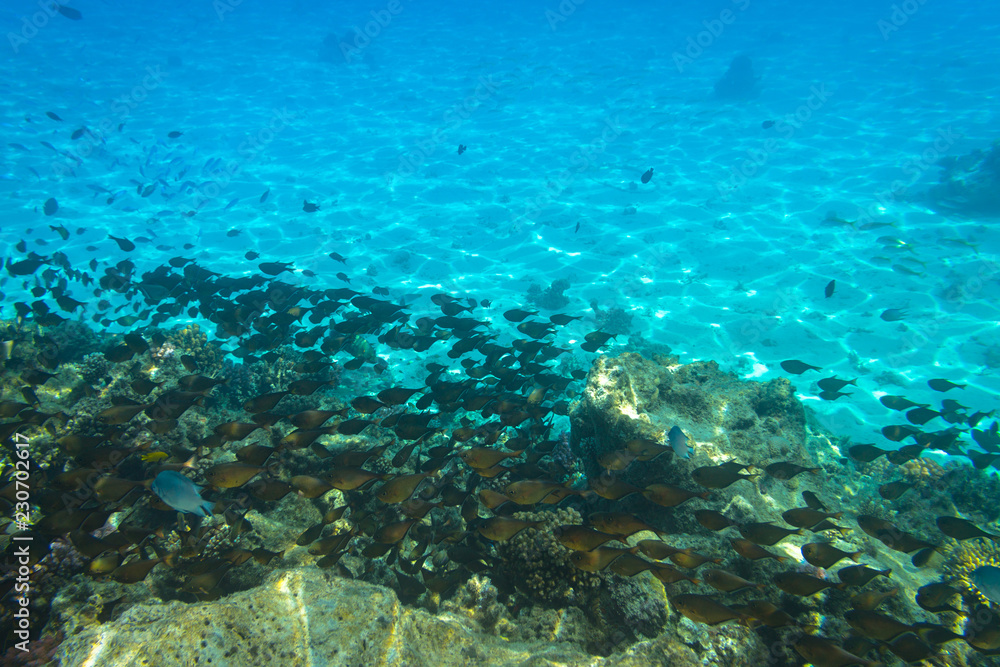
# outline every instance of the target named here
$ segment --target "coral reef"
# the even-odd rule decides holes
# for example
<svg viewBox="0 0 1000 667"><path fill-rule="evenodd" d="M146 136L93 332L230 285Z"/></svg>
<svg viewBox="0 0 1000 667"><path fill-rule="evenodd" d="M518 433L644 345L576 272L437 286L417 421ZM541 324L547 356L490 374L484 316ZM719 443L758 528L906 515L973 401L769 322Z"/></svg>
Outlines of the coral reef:
<svg viewBox="0 0 1000 667"><path fill-rule="evenodd" d="M928 190L926 196L932 206L953 213L969 216L1000 216L1000 140L987 150L979 149L958 157L945 157L937 163L943 169L939 178L940 182Z"/></svg>
<svg viewBox="0 0 1000 667"><path fill-rule="evenodd" d="M571 286L570 281L563 279L557 279L551 283L549 287L543 290L538 284L532 283L528 288L525 298L528 303L543 309L554 310L562 309L569 305L569 298L562 293Z"/></svg>
<svg viewBox="0 0 1000 667"><path fill-rule="evenodd" d="M516 583L519 589L532 600L557 605L583 605L596 590L603 576L578 570L570 560L571 552L560 543L553 533L555 526L583 523L580 514L574 509L566 507L552 511L518 512L513 515L517 519L544 522L540 527L527 529L506 542L497 543L497 552L501 559L501 569L507 579Z"/></svg>
<svg viewBox="0 0 1000 667"><path fill-rule="evenodd" d="M207 335L201 331L198 324L193 324L167 336L167 344L176 349L175 356L182 356L186 355L192 357L197 367L197 372L210 377L214 377L221 373L223 366L223 354L220 347L216 344L208 341Z"/></svg>
<svg viewBox="0 0 1000 667"><path fill-rule="evenodd" d="M1000 606L993 603L981 592L977 589L971 578L972 573L978 568L984 566L991 566L1000 567L1000 546L990 540L978 538L961 542L949 539L944 551L944 561L941 568L944 577L947 581L961 590L967 596L975 599L982 604L1000 608Z"/></svg>

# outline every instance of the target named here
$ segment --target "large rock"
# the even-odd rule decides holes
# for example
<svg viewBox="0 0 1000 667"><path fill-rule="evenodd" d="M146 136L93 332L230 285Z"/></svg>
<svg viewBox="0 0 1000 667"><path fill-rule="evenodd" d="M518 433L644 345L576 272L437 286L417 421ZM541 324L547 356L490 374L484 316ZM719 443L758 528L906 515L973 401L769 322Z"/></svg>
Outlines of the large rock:
<svg viewBox="0 0 1000 667"><path fill-rule="evenodd" d="M317 568L307 567L275 573L260 587L208 603L137 604L112 623L91 626L64 642L61 649L62 667L109 665L247 667L339 665L389 666L510 665L592 665L594 659L567 643L518 644L482 633L476 623L451 613L438 616L403 606L390 589L334 576Z"/></svg>

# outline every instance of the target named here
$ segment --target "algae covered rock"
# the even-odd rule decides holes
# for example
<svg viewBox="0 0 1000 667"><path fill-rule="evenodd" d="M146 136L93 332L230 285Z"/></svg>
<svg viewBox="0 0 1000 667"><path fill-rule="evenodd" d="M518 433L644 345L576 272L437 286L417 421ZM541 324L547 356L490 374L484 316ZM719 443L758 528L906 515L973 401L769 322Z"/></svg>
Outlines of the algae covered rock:
<svg viewBox="0 0 1000 667"><path fill-rule="evenodd" d="M598 472L596 461L602 455L621 448L630 440L640 438L666 443L666 433L676 424L695 442L694 457L704 453L712 457L736 458L749 462L778 458L804 461L810 459L805 447L805 412L794 394L794 388L786 378L780 378L765 383L741 380L733 374L722 372L714 362L698 362L682 365L673 357L655 356L651 361L633 352L616 357L600 357L592 368L584 394L571 410L572 444L583 456L590 474ZM670 453L655 460L656 466L643 466L644 470L662 467L673 459Z"/></svg>
<svg viewBox="0 0 1000 667"><path fill-rule="evenodd" d="M209 665L224 667L335 665L447 666L451 665L594 664L593 658L565 643L512 643L479 632L475 621L448 614L437 616L401 605L392 589L335 577L312 567L274 573L262 586L213 602L187 605L179 602L134 605L113 622L102 625L91 625L63 643L60 655L63 667L79 667L92 664L117 665Z"/></svg>
<svg viewBox="0 0 1000 667"><path fill-rule="evenodd" d="M989 150L976 150L961 156L944 158L937 163L942 169L939 183L928 190L927 196L932 206L938 209L967 216L1000 216L1000 141L996 141Z"/></svg>

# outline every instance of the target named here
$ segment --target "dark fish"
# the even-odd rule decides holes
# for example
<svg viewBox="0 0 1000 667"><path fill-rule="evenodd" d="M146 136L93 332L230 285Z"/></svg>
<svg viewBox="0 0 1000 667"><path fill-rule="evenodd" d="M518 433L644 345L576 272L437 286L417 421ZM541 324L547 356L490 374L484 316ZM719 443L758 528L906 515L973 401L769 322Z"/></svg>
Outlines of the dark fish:
<svg viewBox="0 0 1000 667"><path fill-rule="evenodd" d="M864 667L876 667L881 664L866 659L849 652L830 641L820 636L803 633L794 645L795 649L805 660L818 666L829 667L837 667L851 665L860 665Z"/></svg>
<svg viewBox="0 0 1000 667"><path fill-rule="evenodd" d="M651 179L653 175L653 168L650 168L645 172L641 175L640 179L643 184L648 183Z"/></svg>
<svg viewBox="0 0 1000 667"><path fill-rule="evenodd" d="M801 552L804 559L812 565L819 568L828 569L841 560L845 558L850 558L856 563L863 552L846 552L826 543L811 543L801 546Z"/></svg>
<svg viewBox="0 0 1000 667"><path fill-rule="evenodd" d="M168 138L174 139L178 138L183 135L183 132L179 131L172 131L167 134Z"/></svg>
<svg viewBox="0 0 1000 667"><path fill-rule="evenodd" d="M935 391L946 392L954 388L964 388L968 385L954 383L946 379L932 379L927 382L928 386Z"/></svg>
<svg viewBox="0 0 1000 667"><path fill-rule="evenodd" d="M118 238L108 234L108 238L115 241L120 249L126 252L130 252L136 248L135 244L129 240L125 238Z"/></svg>
<svg viewBox="0 0 1000 667"><path fill-rule="evenodd" d="M780 462L771 464L764 468L765 473L776 479L783 480L789 480L803 472L808 472L814 474L821 472L823 468L817 467L805 467L789 462Z"/></svg>
<svg viewBox="0 0 1000 667"><path fill-rule="evenodd" d="M883 450L871 444L862 444L853 446L848 449L848 456L857 461L864 463L869 463L888 453L889 450Z"/></svg>
<svg viewBox="0 0 1000 667"><path fill-rule="evenodd" d="M792 508L782 513L782 518L788 523L799 528L808 528L814 526L824 520L840 518L843 514L842 512L830 513L822 512L806 507L804 508Z"/></svg>
<svg viewBox="0 0 1000 667"><path fill-rule="evenodd" d="M920 607L927 611L934 613L948 612L961 613L961 610L946 603L955 596L962 594L960 590L952 586L942 582L938 582L925 585L919 588L915 597L915 600Z"/></svg>
<svg viewBox="0 0 1000 667"><path fill-rule="evenodd" d="M878 493L883 499L891 501L896 500L916 485L913 483L909 483L901 481L896 481L882 485L878 487Z"/></svg>
<svg viewBox="0 0 1000 667"><path fill-rule="evenodd" d="M312 213L320 210L320 206L318 204L309 202L305 199L303 202L303 211L308 213Z"/></svg>
<svg viewBox="0 0 1000 667"><path fill-rule="evenodd" d="M53 8L66 18L73 20L82 20L82 13L76 9L64 5L54 4ZM49 113L50 117L54 116L54 120L62 120L50 112Z"/></svg>
<svg viewBox="0 0 1000 667"><path fill-rule="evenodd" d="M906 311L902 309L887 309L880 314L880 318L885 321L890 322L903 320L907 315Z"/></svg>
<svg viewBox="0 0 1000 667"><path fill-rule="evenodd" d="M787 360L780 362L780 366L787 372L798 375L810 370L814 370L818 371L822 368L810 365L798 360Z"/></svg>
<svg viewBox="0 0 1000 667"><path fill-rule="evenodd" d="M772 546L783 539L791 535L802 535L802 529L788 529L777 526L770 522L757 522L739 526L739 531L744 538L756 544L764 546Z"/></svg>
<svg viewBox="0 0 1000 667"><path fill-rule="evenodd" d="M825 287L824 293L826 298L831 297L834 293L836 284L836 280L831 280Z"/></svg>
<svg viewBox="0 0 1000 667"><path fill-rule="evenodd" d="M262 204L265 203L269 195L270 191L269 187L260 197L258 202Z"/></svg>
<svg viewBox="0 0 1000 667"><path fill-rule="evenodd" d="M44 202L43 207L43 211L46 216L53 216L59 209L58 201L54 198L49 198Z"/></svg>
<svg viewBox="0 0 1000 667"><path fill-rule="evenodd" d="M265 274L275 276L285 271L293 272L294 270L293 263L275 262L266 262L258 265L260 270Z"/></svg>
<svg viewBox="0 0 1000 667"><path fill-rule="evenodd" d="M337 261L346 264L346 258L335 252L331 252L328 256L335 261Z"/></svg>
<svg viewBox="0 0 1000 667"><path fill-rule="evenodd" d="M742 557L753 561L768 558L777 560L779 562L786 560L786 557L775 554L747 539L734 538L729 541L736 552Z"/></svg>
<svg viewBox="0 0 1000 667"><path fill-rule="evenodd" d="M464 153L467 149L466 145L459 144L458 148L457 149L457 154L460 155Z"/></svg>
<svg viewBox="0 0 1000 667"><path fill-rule="evenodd" d="M804 573L792 571L777 573L773 579L777 587L788 594L805 597L813 595L828 588L836 588L841 589L847 586L843 583L835 583Z"/></svg>
<svg viewBox="0 0 1000 667"><path fill-rule="evenodd" d="M882 396L879 400L884 406L890 409L898 411L906 410L913 407L928 407L928 404L920 404L909 400L901 396Z"/></svg>
<svg viewBox="0 0 1000 667"><path fill-rule="evenodd" d="M871 611L853 609L845 612L844 617L847 623L858 633L868 638L887 642L907 632L912 632L912 627L891 617Z"/></svg>
<svg viewBox="0 0 1000 667"><path fill-rule="evenodd" d="M62 122L63 119L55 113L50 111L46 111L46 116L55 121ZM56 5L56 6L57 8L62 6Z"/></svg>
<svg viewBox="0 0 1000 667"><path fill-rule="evenodd" d="M937 527L947 536L961 541L976 538L987 538L996 541L1000 541L1000 535L996 535L982 530L970 521L959 517L941 516L936 519Z"/></svg>
<svg viewBox="0 0 1000 667"><path fill-rule="evenodd" d="M537 311L528 311L520 309L512 309L503 313L504 318L511 322L521 322L527 317L537 315Z"/></svg>
<svg viewBox="0 0 1000 667"><path fill-rule="evenodd" d="M838 378L834 377L826 378L819 380L816 384L823 390L834 392L838 391L848 385L856 386L857 378L850 380L843 380Z"/></svg>
<svg viewBox="0 0 1000 667"><path fill-rule="evenodd" d="M683 594L669 598L670 606L688 619L708 625L713 626L733 620L745 622L748 618L743 614L727 606L722 604L707 596L695 594Z"/></svg>
<svg viewBox="0 0 1000 667"><path fill-rule="evenodd" d="M851 586L863 586L873 579L878 576L890 577L892 569L881 570L873 569L863 565L855 565L839 569L837 573L839 580Z"/></svg>
<svg viewBox="0 0 1000 667"><path fill-rule="evenodd" d="M766 130L771 128L775 126L776 122L772 120L765 120L767 121L763 121L761 125L762 129Z"/></svg>
<svg viewBox="0 0 1000 667"><path fill-rule="evenodd" d="M907 420L911 423L920 426L925 424L932 419L941 416L942 413L936 411L925 407L917 407L917 408L910 410L906 413Z"/></svg>
<svg viewBox="0 0 1000 667"><path fill-rule="evenodd" d="M729 527L738 526L737 522L733 521L716 510L704 509L700 509L693 512L696 520L705 528L714 532L720 531Z"/></svg>
<svg viewBox="0 0 1000 667"><path fill-rule="evenodd" d="M739 480L753 480L760 476L756 474L747 475L741 474L741 470L750 466L730 463L717 466L707 466L696 468L691 475L693 480L700 485L707 488L718 489L725 488Z"/></svg>

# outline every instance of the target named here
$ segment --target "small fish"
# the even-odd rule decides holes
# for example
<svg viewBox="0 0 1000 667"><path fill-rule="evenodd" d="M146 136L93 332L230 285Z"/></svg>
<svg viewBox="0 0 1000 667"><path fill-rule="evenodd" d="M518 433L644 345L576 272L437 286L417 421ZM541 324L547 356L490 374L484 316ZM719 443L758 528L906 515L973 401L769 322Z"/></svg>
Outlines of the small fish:
<svg viewBox="0 0 1000 667"><path fill-rule="evenodd" d="M946 392L955 388L964 388L968 385L954 383L946 379L932 379L927 382L928 386L933 390L940 392Z"/></svg>
<svg viewBox="0 0 1000 667"><path fill-rule="evenodd" d="M204 500L200 494L202 487L194 483L190 479L178 472L168 470L160 472L149 487L162 501L174 509L186 513L191 513L205 517L211 516L214 503Z"/></svg>
<svg viewBox="0 0 1000 667"><path fill-rule="evenodd" d="M846 552L826 543L812 543L801 546L801 552L804 559L812 565L819 568L828 569L841 560L845 558L849 558L856 562L860 559L862 552Z"/></svg>
<svg viewBox="0 0 1000 667"><path fill-rule="evenodd" d="M333 260L346 264L346 258L335 252L331 252L328 256Z"/></svg>
<svg viewBox="0 0 1000 667"><path fill-rule="evenodd" d="M744 623L749 619L744 614L718 602L709 596L694 594L683 594L669 598L670 606L689 619L701 623L712 626L734 620Z"/></svg>
<svg viewBox="0 0 1000 667"><path fill-rule="evenodd" d="M887 395L881 397L879 400L884 406L892 410L899 411L906 410L913 407L928 407L928 404L920 404L912 401L901 396L895 396Z"/></svg>
<svg viewBox="0 0 1000 667"><path fill-rule="evenodd" d="M979 528L972 522L959 517L941 516L936 519L937 527L947 536L961 541L976 538L986 538L994 540L996 542L1000 542L1000 535L989 533Z"/></svg>
<svg viewBox="0 0 1000 667"><path fill-rule="evenodd" d="M307 200L303 200L303 211L308 213L312 213L320 210L320 206L318 204L309 202Z"/></svg>
<svg viewBox="0 0 1000 667"><path fill-rule="evenodd" d="M82 16L81 12L74 8L58 4L54 4L53 8L65 17L71 20L81 20ZM54 120L61 120L57 116ZM55 116L55 114L51 114L51 116Z"/></svg>
<svg viewBox="0 0 1000 667"><path fill-rule="evenodd" d="M175 139L181 137L184 133L180 131L172 131L167 134L168 138Z"/></svg>
<svg viewBox="0 0 1000 667"><path fill-rule="evenodd" d="M890 577L892 569L881 570L873 569L863 565L855 565L853 566L845 567L838 570L837 574L840 581L851 586L863 586L873 579L878 576Z"/></svg>
<svg viewBox="0 0 1000 667"><path fill-rule="evenodd" d="M764 470L766 474L774 478L787 481L799 474L805 472L816 474L823 470L819 467L805 467L789 462L781 462L768 465Z"/></svg>
<svg viewBox="0 0 1000 667"><path fill-rule="evenodd" d="M43 207L43 211L46 216L53 216L59 209L58 201L54 198L49 198L44 202Z"/></svg>
<svg viewBox="0 0 1000 667"><path fill-rule="evenodd" d="M857 378L850 380L843 380L834 376L832 377L822 379L817 382L817 386L826 391L836 392L848 385L857 386Z"/></svg>
<svg viewBox="0 0 1000 667"><path fill-rule="evenodd" d="M457 150L457 154L460 155L464 153L467 149L467 146L460 144L459 145Z"/></svg>
<svg viewBox="0 0 1000 667"><path fill-rule="evenodd" d="M129 240L125 238L119 238L108 234L108 238L115 241L121 250L128 252L135 250L136 247L134 243Z"/></svg>
<svg viewBox="0 0 1000 667"><path fill-rule="evenodd" d="M798 375L810 370L817 370L815 371L823 370L819 367L813 366L798 360L788 360L780 362L780 366L787 372Z"/></svg>
<svg viewBox="0 0 1000 667"><path fill-rule="evenodd" d="M653 175L653 168L650 168L645 172L641 175L640 179L643 184L648 183L651 179Z"/></svg>
<svg viewBox="0 0 1000 667"><path fill-rule="evenodd" d="M686 459L691 457L691 451L688 446L688 438L678 426L674 425L670 430L667 437L669 445L672 447L674 452L678 457Z"/></svg>
<svg viewBox="0 0 1000 667"><path fill-rule="evenodd" d="M266 189L268 190L264 190L264 194L261 195L259 200L258 201L262 204L267 201L267 197L271 194L271 188Z"/></svg>
<svg viewBox="0 0 1000 667"><path fill-rule="evenodd" d="M900 321L904 319L907 315L906 311L902 309L887 309L880 314L880 318L884 321L891 322Z"/></svg>
<svg viewBox="0 0 1000 667"><path fill-rule="evenodd" d="M836 280L832 280L825 286L824 293L826 298L830 298L834 293L836 284Z"/></svg>
<svg viewBox="0 0 1000 667"><path fill-rule="evenodd" d="M246 259L251 261L255 260L260 257L260 254L254 251L248 251L244 254Z"/></svg>
<svg viewBox="0 0 1000 667"><path fill-rule="evenodd" d="M771 120L765 120L767 121L763 121L761 125L762 129L766 130L771 128L775 126L775 121Z"/></svg>
<svg viewBox="0 0 1000 667"><path fill-rule="evenodd" d="M62 122L63 119L55 113L50 111L46 111L46 116L55 121ZM56 5L57 8L61 6ZM41 142L44 144L45 142Z"/></svg>

